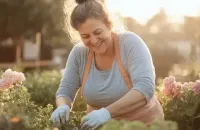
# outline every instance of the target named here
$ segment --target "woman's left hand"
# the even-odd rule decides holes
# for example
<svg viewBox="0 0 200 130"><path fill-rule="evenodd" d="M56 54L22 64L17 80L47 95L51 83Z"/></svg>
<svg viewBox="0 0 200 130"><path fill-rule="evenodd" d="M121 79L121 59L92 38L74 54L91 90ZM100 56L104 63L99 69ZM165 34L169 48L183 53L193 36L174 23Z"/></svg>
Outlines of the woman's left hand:
<svg viewBox="0 0 200 130"><path fill-rule="evenodd" d="M81 122L81 126L82 126L81 128L82 130L89 129L89 128L93 130L97 128L99 126L105 123L111 119L111 116L109 111L105 108L101 108L100 110L94 110L83 118Z"/></svg>

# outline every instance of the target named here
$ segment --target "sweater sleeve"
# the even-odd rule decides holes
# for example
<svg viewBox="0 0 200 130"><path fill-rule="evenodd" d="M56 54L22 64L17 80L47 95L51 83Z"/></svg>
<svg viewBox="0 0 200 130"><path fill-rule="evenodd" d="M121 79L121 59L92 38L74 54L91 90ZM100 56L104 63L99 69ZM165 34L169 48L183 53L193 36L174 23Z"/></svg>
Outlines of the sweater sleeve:
<svg viewBox="0 0 200 130"><path fill-rule="evenodd" d="M81 83L79 73L79 68L80 64L79 55L79 47L75 46L74 47L71 51L68 57L68 58L65 69L64 74L62 78L58 89L56 93L56 98L61 97L65 97L71 102L73 102L76 94L78 90L80 87Z"/></svg>
<svg viewBox="0 0 200 130"><path fill-rule="evenodd" d="M130 75L133 85L133 90L137 90L142 93L145 97L147 102L151 99L154 94L155 88L155 70L150 52L148 48L142 39L134 33L131 32L127 34L126 35L124 39L126 56L128 59L128 71Z"/></svg>

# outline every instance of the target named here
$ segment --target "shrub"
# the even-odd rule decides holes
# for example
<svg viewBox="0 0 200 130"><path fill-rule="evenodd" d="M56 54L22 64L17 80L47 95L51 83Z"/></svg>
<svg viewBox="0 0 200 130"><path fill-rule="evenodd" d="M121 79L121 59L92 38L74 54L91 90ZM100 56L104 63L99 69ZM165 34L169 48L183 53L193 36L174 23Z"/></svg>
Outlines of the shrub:
<svg viewBox="0 0 200 130"><path fill-rule="evenodd" d="M1 88L0 95L0 115L2 116L1 125L1 126L3 130L7 126L9 126L10 130L14 130L19 127L21 127L19 129L33 130L37 129L38 130L43 129L49 126L50 126L51 121L50 123L49 117L52 112L53 108L52 104L47 106L48 107L41 107L34 104L34 102L30 100L31 96L27 91L26 87L23 86L21 82L25 80L23 73L21 73L7 69L2 75L2 79L0 79L0 90Z"/></svg>
<svg viewBox="0 0 200 130"><path fill-rule="evenodd" d="M29 93L31 93L31 100L32 100L38 105L45 106L48 104L53 104L51 105L55 106L55 94L58 88L60 82L61 76L60 72L55 70L51 70L53 71L43 71L39 72L39 71L30 72L25 74L26 76L27 77L25 83L24 81L24 86L26 86L28 90Z"/></svg>
<svg viewBox="0 0 200 130"><path fill-rule="evenodd" d="M49 104L45 107L36 105L32 100L31 102L31 95L28 91L27 87L25 87L22 83L22 82L25 78L23 74L23 73L14 72L10 70L9 69L8 73L3 73L3 76L1 80L0 78L0 87L2 91L0 91L0 127L1 130L54 130L58 127L59 129L60 130L80 130L81 128L80 124L82 117L86 115L86 111L78 112L71 111L70 118L69 122L65 124L60 126L54 126L52 122L49 120L50 116L53 111L53 106ZM102 130L108 129L110 130L130 130L134 129L143 130L155 130L159 129L168 130L176 130L177 127L175 122L161 120L157 120L149 127L145 126L143 123L134 121L136 122L118 121L112 120L110 121L99 128L97 129ZM116 128L116 126L121 126L119 127Z"/></svg>
<svg viewBox="0 0 200 130"><path fill-rule="evenodd" d="M112 120L105 124L100 130L178 130L177 124L175 122L162 120L158 119L154 121L150 126L146 126L144 123L136 121L132 122L124 121L120 121Z"/></svg>
<svg viewBox="0 0 200 130"><path fill-rule="evenodd" d="M24 83L24 84L27 88L29 93L31 93L31 100L33 100L37 105L46 106L47 104L51 104L55 107L56 107L55 102L55 95L60 83L61 77L62 79L62 75L61 71L55 70L49 71L51 70L46 70L42 71L37 71L26 73L26 77L27 77ZM82 98L81 100L80 92L77 92L76 98L74 103L73 104L73 111L85 111L86 109L86 104L84 100Z"/></svg>
<svg viewBox="0 0 200 130"><path fill-rule="evenodd" d="M157 89L157 93L158 98L162 105L164 110L165 117L167 120L171 120L176 121L179 125L180 130L187 130L192 128L190 127L194 127L193 120L195 117L196 119L199 114L200 116L200 80L196 80L196 82L187 82L183 83L179 82L176 81L175 77L171 76L168 76L170 77L166 77L163 81L163 84Z"/></svg>

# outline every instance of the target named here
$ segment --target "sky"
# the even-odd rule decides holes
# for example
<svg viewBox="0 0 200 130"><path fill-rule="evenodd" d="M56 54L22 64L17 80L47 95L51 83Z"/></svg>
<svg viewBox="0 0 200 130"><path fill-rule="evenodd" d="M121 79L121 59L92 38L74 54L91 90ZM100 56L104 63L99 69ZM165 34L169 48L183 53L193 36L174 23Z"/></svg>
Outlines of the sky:
<svg viewBox="0 0 200 130"><path fill-rule="evenodd" d="M123 16L129 16L134 18L139 22L143 24L147 22L147 20L153 16L154 14L159 12L160 8L164 8L167 14L168 15L169 15L171 23L172 22L176 22L178 23L183 22L183 17L184 15L195 16L200 15L200 0L107 0L106 5L107 3L108 10L111 12L118 12Z"/></svg>

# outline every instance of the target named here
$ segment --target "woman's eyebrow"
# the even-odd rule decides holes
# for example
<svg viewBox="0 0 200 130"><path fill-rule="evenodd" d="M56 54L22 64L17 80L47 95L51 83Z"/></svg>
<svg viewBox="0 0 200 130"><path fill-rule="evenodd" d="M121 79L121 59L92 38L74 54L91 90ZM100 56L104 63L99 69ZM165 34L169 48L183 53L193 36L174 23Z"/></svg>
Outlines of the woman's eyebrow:
<svg viewBox="0 0 200 130"><path fill-rule="evenodd" d="M97 28L97 29L92 32L95 32L103 30L101 28ZM87 34L80 34L83 35L89 35Z"/></svg>
<svg viewBox="0 0 200 130"><path fill-rule="evenodd" d="M101 31L103 29L100 28L98 28L94 31L93 32Z"/></svg>

